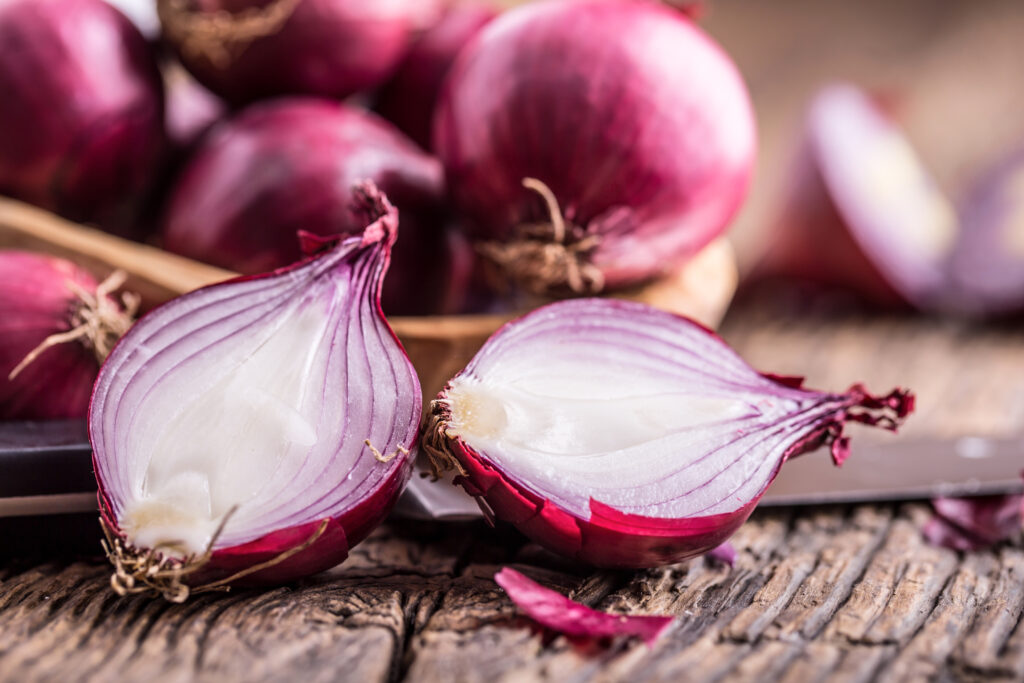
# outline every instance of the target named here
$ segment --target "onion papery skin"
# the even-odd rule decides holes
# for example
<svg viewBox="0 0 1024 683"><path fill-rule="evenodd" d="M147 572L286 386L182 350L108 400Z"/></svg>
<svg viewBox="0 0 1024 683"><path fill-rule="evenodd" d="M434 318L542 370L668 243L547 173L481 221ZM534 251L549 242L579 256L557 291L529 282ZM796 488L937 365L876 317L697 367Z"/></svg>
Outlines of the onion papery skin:
<svg viewBox="0 0 1024 683"><path fill-rule="evenodd" d="M576 299L556 303L534 311L500 329L435 399L424 435L424 449L438 462L447 461L459 471L454 481L479 500L487 516L511 523L527 536L552 551L595 566L614 568L640 568L669 564L707 552L722 544L748 517L782 465L788 459L828 444L837 466L848 456L848 439L842 435L844 423L854 421L894 429L913 408L913 395L899 389L884 397L874 397L858 384L842 395L802 389L800 378L767 376L750 368L716 335L693 321L639 304L607 299ZM777 415L777 420L767 423L761 413L735 421L734 426L714 426L721 441L705 435L709 443L721 443L723 467L707 482L680 480L681 490L659 489L660 506L670 506L707 487L727 468L743 463L748 476L729 494L702 507L710 513L675 517L646 514L647 505L638 502L630 509L600 502L620 484L613 472L600 472L605 491L571 492L579 478L569 469L559 472L555 454L549 460L550 472L532 477L510 465L506 454L473 448L464 432L466 419L456 413L455 387L487 383L486 370L495 374L511 353L517 360L536 356L537 372L545 372L545 362L561 353L585 354L595 373L619 363L628 368L633 355L637 374L656 368L711 396L744 395L744 405ZM529 375L503 378L530 394ZM630 481L628 488L667 486L653 474L645 485ZM588 496L586 515L570 509L580 496ZM694 455L679 451L679 458ZM667 441L657 447L671 448Z"/></svg>
<svg viewBox="0 0 1024 683"><path fill-rule="evenodd" d="M941 193L900 129L870 95L849 83L834 83L818 91L808 109L803 138L766 253L748 278L748 283L775 280L802 281L855 295L862 301L878 307L897 310L941 308L950 286L946 266L958 229L957 214L950 200Z"/></svg>
<svg viewBox="0 0 1024 683"><path fill-rule="evenodd" d="M187 580L193 587L269 561L273 564L231 585L278 583L311 574L338 564L387 515L411 474L421 407L420 387L414 368L380 312L380 288L398 230L397 212L370 182L358 189L363 205L370 201L372 221L362 234L334 241L307 235L304 244L313 255L287 267L268 273L238 278L191 292L149 312L122 338L105 363L96 382L88 419L103 522L124 543L131 543L123 524L125 510L141 493L133 488L131 469L134 459L144 457L127 448L139 423L155 419L149 401L160 401L161 382L172 389L170 379L176 371L206 382L206 373L225 373L233 353L250 354L262 347L260 324L291 305L298 312L325 310L324 334L333 334L325 348L316 336L308 338L309 349L319 355L302 376L322 377L323 387L313 389L313 397L323 395L317 424L330 433L317 432L315 445L326 439L325 468L297 472L306 478L307 488L290 481L266 484L275 488L238 502L221 535L213 537L211 557ZM363 445L364 436L392 457L379 463ZM326 467L354 451L359 456L346 471ZM273 560L305 543L312 543L284 561ZM306 453L302 468L315 456L312 450Z"/></svg>
<svg viewBox="0 0 1024 683"><path fill-rule="evenodd" d="M0 192L38 205L77 221L90 221L123 235L132 233L136 205L155 173L163 147L163 99L159 73L147 42L131 22L103 0L13 0L0 6Z"/></svg>
<svg viewBox="0 0 1024 683"><path fill-rule="evenodd" d="M80 342L75 341L50 347L12 379L7 378L13 369L48 337L71 330L76 311L82 303L68 286L69 281L90 292L96 291L97 282L90 274L68 261L39 254L15 251L0 251L0 420L22 420L85 417L93 384L99 369L99 363L93 353Z"/></svg>
<svg viewBox="0 0 1024 683"><path fill-rule="evenodd" d="M459 52L483 27L498 15L497 9L485 4L465 4L450 7L439 21L416 40L394 75L378 92L375 110L424 148L430 150L433 117L443 82Z"/></svg>
<svg viewBox="0 0 1024 683"><path fill-rule="evenodd" d="M455 304L458 270L450 267L453 257L445 233L444 180L441 165L381 118L339 103L315 98L290 98L253 106L211 130L182 173L170 199L163 221L164 245L169 251L244 273L261 272L288 264L302 255L295 234L300 230L323 236L360 233L363 228L360 217L351 210L349 187L365 178L375 182L401 212L402 232L393 255L393 266L384 288L383 307L388 314L447 313Z"/></svg>
<svg viewBox="0 0 1024 683"><path fill-rule="evenodd" d="M658 3L588 0L536 3L511 10L494 20L460 53L442 89L434 123L434 149L443 161L454 200L468 219L473 239L504 246L522 242L530 226L550 224L549 212L536 193L523 187L524 178L537 179L551 189L570 228L565 245L596 244L583 250L582 260L601 273L590 289L614 289L652 279L682 263L723 231L746 195L756 151L754 118L745 85L730 58L685 16ZM567 286L558 279L519 277L520 284L537 293L565 294ZM556 242L554 233L540 244Z"/></svg>
<svg viewBox="0 0 1024 683"><path fill-rule="evenodd" d="M1024 149L1017 149L981 176L969 191L961 209L962 227L948 265L951 279L949 308L961 314L972 317L995 317L1017 314L1024 310Z"/></svg>
<svg viewBox="0 0 1024 683"><path fill-rule="evenodd" d="M434 21L440 12L440 0L200 0L157 0L164 34L188 70L210 90L236 105L281 95L300 94L339 98L380 85L394 72L417 32ZM229 28L226 40L202 40L188 22L220 14L238 18L263 16L254 23L262 27L234 42Z"/></svg>

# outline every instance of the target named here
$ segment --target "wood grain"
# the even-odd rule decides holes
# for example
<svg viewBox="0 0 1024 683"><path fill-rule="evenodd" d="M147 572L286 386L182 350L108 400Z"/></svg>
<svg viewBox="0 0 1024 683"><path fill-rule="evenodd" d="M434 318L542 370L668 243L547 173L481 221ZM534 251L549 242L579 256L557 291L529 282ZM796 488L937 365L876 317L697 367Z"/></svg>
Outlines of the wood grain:
<svg viewBox="0 0 1024 683"><path fill-rule="evenodd" d="M232 680L475 681L664 681L685 680L794 681L1020 679L1023 551L1018 540L995 550L964 555L924 545L918 530L927 513L921 504L758 512L732 539L739 555L733 569L705 559L639 572L593 572L550 555L503 527L390 523L357 548L348 562L333 571L287 587L202 596L182 606L142 597L118 598L108 589L106 565L90 560L35 565L10 561L0 569L0 671L4 680L35 681L149 680L153 681ZM581 645L544 633L519 614L491 578L501 566L513 566L584 602L612 612L673 614L678 623L653 647L617 640L603 647Z"/></svg>

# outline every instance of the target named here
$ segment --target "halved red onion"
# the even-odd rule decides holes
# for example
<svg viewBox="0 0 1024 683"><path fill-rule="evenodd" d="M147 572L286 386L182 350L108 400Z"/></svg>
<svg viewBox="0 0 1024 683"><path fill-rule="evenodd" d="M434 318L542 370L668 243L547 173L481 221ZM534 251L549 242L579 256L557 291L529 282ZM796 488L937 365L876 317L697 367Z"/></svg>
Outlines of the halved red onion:
<svg viewBox="0 0 1024 683"><path fill-rule="evenodd" d="M953 251L949 266L955 298L953 304L958 311L970 315L993 315L1017 313L1024 309L1024 150L1016 150L982 177L968 195L961 212L962 230Z"/></svg>
<svg viewBox="0 0 1024 683"><path fill-rule="evenodd" d="M619 636L632 636L642 638L648 646L652 646L676 620L670 616L624 615L601 612L571 600L554 590L544 587L516 570L505 567L494 576L494 580L509 596L516 605L531 618L543 626L571 637L593 639L604 639Z"/></svg>
<svg viewBox="0 0 1024 683"><path fill-rule="evenodd" d="M442 18L414 42L395 74L378 93L375 109L425 149L431 149L432 121L442 84L460 50L489 22L498 14L498 10L488 4L460 4L448 8Z"/></svg>
<svg viewBox="0 0 1024 683"><path fill-rule="evenodd" d="M440 11L441 0L225 0L156 0L164 35L186 66L207 88L235 104L286 94L302 94L343 97L378 85L389 77L403 57L416 31L434 22Z"/></svg>
<svg viewBox="0 0 1024 683"><path fill-rule="evenodd" d="M929 308L937 306L948 288L945 265L957 234L958 220L953 206L935 184L903 134L868 95L851 84L833 84L819 91L809 108L803 146L785 203L764 258L752 278L786 276L849 290L877 304Z"/></svg>
<svg viewBox="0 0 1024 683"><path fill-rule="evenodd" d="M85 416L92 387L101 363L117 340L130 326L137 301L129 298L119 303L108 295L121 284L122 276L116 275L100 284L88 273L69 261L40 254L17 251L0 251L0 419L47 419Z"/></svg>
<svg viewBox="0 0 1024 683"><path fill-rule="evenodd" d="M421 402L419 383L411 363L379 310L380 287L397 231L397 212L371 184L359 186L358 203L368 217L365 231L297 264L268 274L233 280L184 295L145 315L121 340L100 371L88 419L104 525L109 530L109 554L115 565L114 588L123 593L154 590L175 601L184 600L191 591L220 587L228 583L282 581L333 567L386 516L410 474ZM309 245L324 243L309 236Z"/></svg>
<svg viewBox="0 0 1024 683"><path fill-rule="evenodd" d="M591 293L646 281L673 269L723 231L746 194L755 154L754 122L748 94L736 67L722 49L678 11L655 3L618 0L571 0L534 3L508 11L487 25L459 55L443 87L434 122L434 148L444 164L455 201L469 219L471 235L510 278L533 293Z"/></svg>
<svg viewBox="0 0 1024 683"><path fill-rule="evenodd" d="M641 304L605 299L579 299L550 304L502 327L435 399L422 446L439 470L450 466L458 471L457 481L493 516L509 522L549 549L594 565L609 567L647 567L674 562L711 550L727 539L746 519L786 459L828 444L837 466L848 455L848 439L842 435L844 423L852 421L894 429L913 408L913 396L900 388L883 397L872 396L859 384L838 395L802 389L798 379L762 375L748 366L718 336L692 321Z"/></svg>
<svg viewBox="0 0 1024 683"><path fill-rule="evenodd" d="M163 103L159 73L147 42L126 17L102 0L11 0L0 3L0 192L23 199L79 221L94 221L123 233L132 232L137 202L154 175L163 145Z"/></svg>
<svg viewBox="0 0 1024 683"><path fill-rule="evenodd" d="M388 314L422 314L447 312L459 304L460 280L468 277L454 266L456 243L445 238L444 180L441 165L379 116L335 102L313 98L289 98L255 105L210 131L184 170L173 193L164 218L164 246L172 252L245 273L261 272L290 263L301 255L295 236L298 229L323 236L362 233L361 217L351 209L349 188L359 180L373 180L401 212L402 234L395 247L391 271L384 288L383 305Z"/></svg>

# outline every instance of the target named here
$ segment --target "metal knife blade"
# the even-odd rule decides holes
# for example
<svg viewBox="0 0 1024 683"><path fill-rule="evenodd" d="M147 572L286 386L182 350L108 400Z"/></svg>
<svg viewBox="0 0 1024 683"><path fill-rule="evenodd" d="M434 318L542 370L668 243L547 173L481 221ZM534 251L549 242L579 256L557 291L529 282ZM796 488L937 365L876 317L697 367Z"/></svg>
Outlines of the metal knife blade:
<svg viewBox="0 0 1024 683"><path fill-rule="evenodd" d="M762 499L760 505L794 505L920 499L942 496L964 496L1021 492L1021 470L1024 466L1024 435L1006 438L969 435L949 439L941 438L902 437L888 441L855 445L855 453L838 469L824 452L803 455L787 463ZM89 444L84 421L0 422L0 517L29 516L95 511L97 505ZM427 468L421 463L392 514L416 519L465 520L482 516L474 500L447 482L433 482L422 476Z"/></svg>

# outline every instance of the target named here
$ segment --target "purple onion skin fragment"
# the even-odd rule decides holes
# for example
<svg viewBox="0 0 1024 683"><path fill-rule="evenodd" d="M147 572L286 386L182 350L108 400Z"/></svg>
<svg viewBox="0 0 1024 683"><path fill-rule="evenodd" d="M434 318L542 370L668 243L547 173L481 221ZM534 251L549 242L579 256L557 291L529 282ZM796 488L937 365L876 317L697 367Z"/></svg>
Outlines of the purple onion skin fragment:
<svg viewBox="0 0 1024 683"><path fill-rule="evenodd" d="M43 207L76 221L91 222L124 235L134 234L137 203L156 171L163 148L163 97L159 73L146 40L125 16L102 0L14 0L0 5L0 192Z"/></svg>
<svg viewBox="0 0 1024 683"><path fill-rule="evenodd" d="M945 266L959 227L951 203L939 190L897 126L870 96L853 85L836 83L819 90L809 106L801 146L791 172L780 214L773 222L776 227L762 259L747 280L754 283L765 280L798 280L853 294L874 306L893 309L940 309L949 287Z"/></svg>
<svg viewBox="0 0 1024 683"><path fill-rule="evenodd" d="M507 11L487 25L460 53L445 82L434 119L433 148L444 163L453 200L468 220L467 230L473 240L507 246L533 240L540 244L559 242L556 229L539 236L535 228L551 224L549 210L534 191L523 188L524 179L537 179L551 190L570 227L563 243L576 249L591 274L589 293L637 284L671 271L722 232L745 198L755 157L755 127L747 90L735 66L721 48L678 11L650 2L572 0L564 2L533 3ZM561 293L572 280L507 273L533 292Z"/></svg>
<svg viewBox="0 0 1024 683"><path fill-rule="evenodd" d="M719 547L747 518L784 461L827 444L837 466L850 454L843 424L852 421L894 430L913 409L913 395L900 388L883 397L872 396L859 384L840 394L803 390L800 379L764 375L747 366L716 334L689 320L639 304L603 299L576 299L548 305L502 327L437 397L424 433L424 448L441 467L448 464L458 472L455 480L495 518L509 522L533 540L555 552L595 566L619 568L651 567L680 561ZM643 431L602 452L594 432L615 440L647 419L664 421L651 433ZM537 426L518 442L515 429L524 424ZM588 391L568 396L574 383Z"/></svg>
<svg viewBox="0 0 1024 683"><path fill-rule="evenodd" d="M931 544L961 551L971 551L987 549L1020 533L1022 526L1022 508L1024 496L1018 494L986 496L967 498L938 498L931 501L936 514L924 527L923 534Z"/></svg>
<svg viewBox="0 0 1024 683"><path fill-rule="evenodd" d="M961 212L962 230L950 260L953 299L950 307L958 312L972 317L990 317L1016 314L1024 310L1024 150L1017 150L983 175L968 195Z"/></svg>
<svg viewBox="0 0 1024 683"><path fill-rule="evenodd" d="M356 192L369 224L362 234L334 240L306 236L311 257L273 272L235 279L191 292L148 313L120 340L100 372L90 405L89 426L103 520L122 542L131 542L124 525L127 512L152 486L153 463L143 461L146 443L151 454L161 445L136 430L138 421L155 420L163 413L160 401L176 403L168 392L219 381L219 376L272 343L280 330L298 326L298 342L290 347L297 356L308 345L307 365L300 375L314 381L308 396L324 398L314 404L317 431L295 473L282 470L267 480L269 494L257 489L260 504L241 499L220 534L212 534L212 556L188 581L194 583L219 579L281 557L284 552L301 547L301 551L245 577L239 584L278 583L321 571L344 560L349 550L383 520L410 477L421 405L420 387L413 367L380 311L380 288L397 234L397 213L372 184L363 184ZM303 321L323 319L323 337L304 333ZM217 425L210 434L197 434L180 448L200 446L222 429ZM291 371L286 364L266 368L272 377ZM146 482L140 485L137 468L149 466ZM164 418L170 426L176 418L171 409ZM186 394L179 412L192 407ZM266 420L275 419L285 413L266 412ZM234 456L228 447L217 459ZM251 396L230 396L245 404ZM260 394L258 385L246 393Z"/></svg>
<svg viewBox="0 0 1024 683"><path fill-rule="evenodd" d="M600 612L573 601L553 590L540 585L516 570L505 567L494 576L495 582L502 587L514 603L533 620L547 628L570 637L592 640L602 640L622 636L630 636L642 639L648 646L652 646L671 626L675 619L670 616L624 615Z"/></svg>

